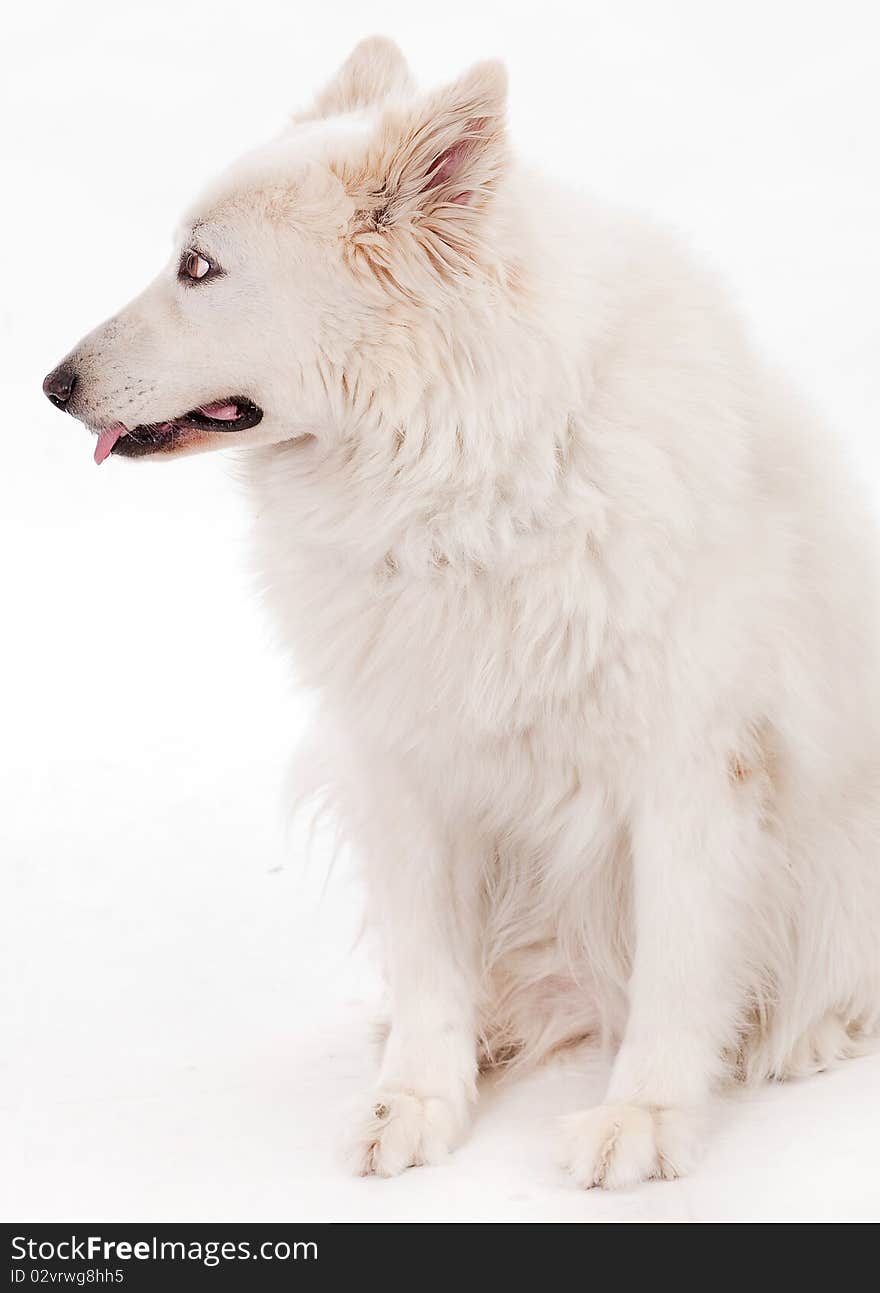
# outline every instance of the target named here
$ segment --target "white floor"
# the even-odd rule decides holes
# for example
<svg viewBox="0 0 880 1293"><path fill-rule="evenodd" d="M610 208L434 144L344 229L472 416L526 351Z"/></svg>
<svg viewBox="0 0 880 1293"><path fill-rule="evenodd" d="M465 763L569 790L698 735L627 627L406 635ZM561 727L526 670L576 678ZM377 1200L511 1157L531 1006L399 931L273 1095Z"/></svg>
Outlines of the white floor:
<svg viewBox="0 0 880 1293"><path fill-rule="evenodd" d="M351 1179L337 1155L347 1108L370 1088L376 987L358 936L358 895L344 862L326 879L327 840L319 835L308 867L304 826L285 827L279 783L310 707L270 650L245 571L247 519L220 455L159 466L112 461L95 470L88 437L40 396L40 378L85 331L140 287L161 262L176 213L204 173L279 122L363 33L362 7L339 0L302 31L288 0L178 2L138 11L136 39L126 5L87 0L73 8L51 0L7 16L20 52L9 59L0 91L12 136L4 153L17 179L0 213L3 470L0 474L0 717L0 944L4 971L0 994L0 1215L13 1219L136 1220L880 1220L880 1056L799 1085L764 1090L721 1111L702 1166L691 1179L613 1195L572 1189L554 1165L554 1117L597 1100L602 1080L588 1054L485 1093L471 1140L447 1165L388 1182ZM546 39L535 40L533 6L459 5L443 36L412 5L384 0L370 22L397 35L423 73L448 76L470 58L498 52L511 62L515 131L533 156L685 227L735 282L758 333L827 411L880 498L876 300L880 294L874 125L879 104L868 5L773 7L743 2L725 32L701 4L549 4ZM230 48L261 76L222 78ZM179 76L181 48L203 57L207 74Z"/></svg>
<svg viewBox="0 0 880 1293"><path fill-rule="evenodd" d="M21 861L16 911L7 934L15 950L14 1022L5 1028L1 1215L14 1219L133 1220L831 1220L880 1219L878 1184L880 1058L865 1059L807 1083L765 1090L722 1109L703 1164L693 1179L615 1194L581 1193L569 1185L554 1164L554 1117L596 1100L602 1079L589 1055L575 1056L532 1078L486 1089L472 1139L448 1164L387 1182L350 1178L338 1151L349 1105L368 1091L373 1055L368 1033L375 1006L365 952L347 950L356 926L340 875L332 877L322 901L316 879L303 879L275 824L261 768L245 758L206 778L186 761L153 773L121 756L116 765L56 766L20 789L22 821L43 817L42 848ZM84 830L83 800L95 817Z"/></svg>

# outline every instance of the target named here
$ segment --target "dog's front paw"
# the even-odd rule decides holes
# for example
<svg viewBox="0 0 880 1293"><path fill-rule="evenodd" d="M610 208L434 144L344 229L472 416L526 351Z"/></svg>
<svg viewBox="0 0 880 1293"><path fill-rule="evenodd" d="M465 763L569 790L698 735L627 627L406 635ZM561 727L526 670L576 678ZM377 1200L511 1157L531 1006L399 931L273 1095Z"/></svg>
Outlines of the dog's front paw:
<svg viewBox="0 0 880 1293"><path fill-rule="evenodd" d="M582 1188L602 1187L611 1188L626 1187L651 1178L671 1179L688 1173L696 1157L697 1131L689 1115L677 1109L652 1107L633 1104L607 1104L569 1116L563 1120L563 1164Z"/></svg>
<svg viewBox="0 0 880 1293"><path fill-rule="evenodd" d="M360 1175L394 1176L411 1166L436 1164L446 1157L459 1132L460 1121L450 1103L438 1097L422 1096L410 1091L380 1091L374 1095L367 1115L356 1131L353 1153L354 1165Z"/></svg>

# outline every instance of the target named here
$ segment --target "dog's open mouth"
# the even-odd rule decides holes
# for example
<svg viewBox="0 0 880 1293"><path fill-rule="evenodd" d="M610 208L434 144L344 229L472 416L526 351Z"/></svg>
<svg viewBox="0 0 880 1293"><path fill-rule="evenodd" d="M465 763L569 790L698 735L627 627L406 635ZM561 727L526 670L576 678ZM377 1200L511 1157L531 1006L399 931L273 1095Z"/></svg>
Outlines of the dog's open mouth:
<svg viewBox="0 0 880 1293"><path fill-rule="evenodd" d="M95 462L101 464L111 453L126 456L142 456L155 453L168 452L194 444L205 433L232 433L246 430L255 426L262 420L263 412L257 405L243 397L230 397L225 399L204 404L176 418L167 421L128 428L123 423L117 423L99 432L94 454Z"/></svg>

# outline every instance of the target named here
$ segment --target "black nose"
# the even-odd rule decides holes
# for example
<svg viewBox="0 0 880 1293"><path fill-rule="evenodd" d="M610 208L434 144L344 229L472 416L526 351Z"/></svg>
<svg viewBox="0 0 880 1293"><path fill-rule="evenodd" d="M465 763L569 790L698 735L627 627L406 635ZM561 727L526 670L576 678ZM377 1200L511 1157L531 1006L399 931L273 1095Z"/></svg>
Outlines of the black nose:
<svg viewBox="0 0 880 1293"><path fill-rule="evenodd" d="M42 386L43 392L56 407L64 408L71 396L77 381L76 373L70 365L62 363L45 377Z"/></svg>

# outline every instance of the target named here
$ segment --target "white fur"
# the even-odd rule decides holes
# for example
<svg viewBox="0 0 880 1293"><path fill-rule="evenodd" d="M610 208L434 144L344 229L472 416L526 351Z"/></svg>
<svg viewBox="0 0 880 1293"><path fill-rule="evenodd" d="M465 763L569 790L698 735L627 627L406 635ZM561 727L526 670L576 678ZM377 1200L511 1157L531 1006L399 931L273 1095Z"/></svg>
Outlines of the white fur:
<svg viewBox="0 0 880 1293"><path fill-rule="evenodd" d="M397 49L377 39L359 46L339 76L276 142L239 163L193 208L180 245L197 235L228 271L218 282L181 290L175 266L76 350L84 421L152 421L240 390L265 409L243 466L255 501L257 555L273 610L302 682L323 698L319 733L338 807L369 869L372 920L384 939L393 1021L376 1090L365 1095L357 1152L358 1169L387 1174L440 1156L466 1132L480 1064L537 1058L573 1038L599 1034L617 1049L606 1105L568 1120L565 1159L580 1185L616 1185L687 1169L713 1089L737 1076L756 1080L815 1070L854 1050L877 1026L880 1001L880 752L875 532L831 442L759 358L716 284L666 235L511 161L504 129L504 74L490 63L428 97L417 93Z"/></svg>

